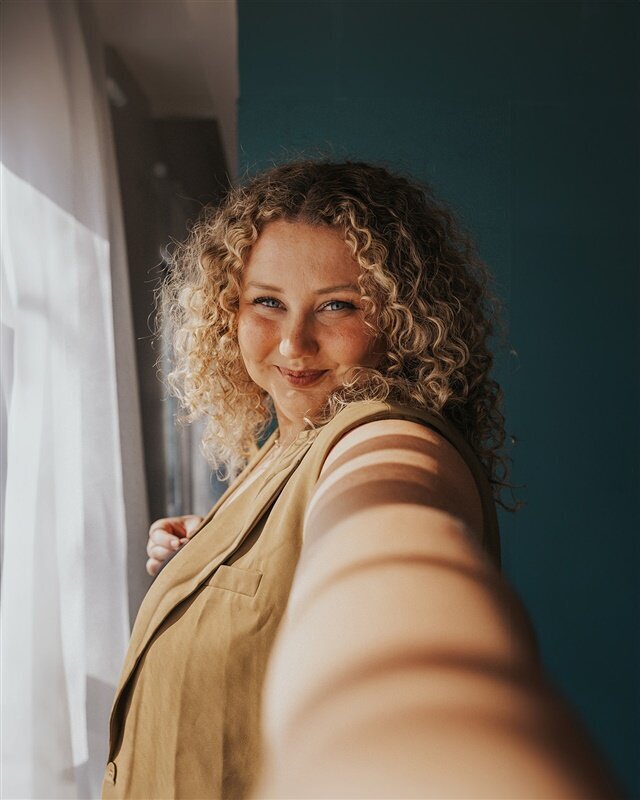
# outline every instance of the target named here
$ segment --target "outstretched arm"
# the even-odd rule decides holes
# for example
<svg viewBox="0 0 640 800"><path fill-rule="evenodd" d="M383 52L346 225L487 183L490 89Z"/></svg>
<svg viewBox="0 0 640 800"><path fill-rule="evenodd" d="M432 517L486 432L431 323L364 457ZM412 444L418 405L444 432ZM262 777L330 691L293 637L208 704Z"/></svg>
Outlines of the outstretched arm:
<svg viewBox="0 0 640 800"><path fill-rule="evenodd" d="M345 436L329 455L308 512L303 547L287 611L271 660L265 692L265 767L255 797L287 798L523 798L614 798L620 796L578 722L545 679L538 662L535 639L523 606L480 548L481 508L473 478L459 454L438 434L414 422L387 420L366 424Z"/></svg>

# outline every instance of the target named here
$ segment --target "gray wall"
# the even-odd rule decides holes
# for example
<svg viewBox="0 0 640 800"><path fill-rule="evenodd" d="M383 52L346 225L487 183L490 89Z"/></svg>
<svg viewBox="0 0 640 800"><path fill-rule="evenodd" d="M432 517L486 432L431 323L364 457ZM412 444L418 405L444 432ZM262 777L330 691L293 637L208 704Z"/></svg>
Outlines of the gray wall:
<svg viewBox="0 0 640 800"><path fill-rule="evenodd" d="M240 96L239 114L241 170L253 170L303 154L375 160L430 181L457 210L478 241L481 253L494 272L497 290L506 303L512 354L502 353L496 373L507 394L508 430L517 437L514 477L526 506L516 514L501 517L505 572L518 589L534 619L548 670L579 712L632 795L640 794L638 775L638 545L638 273L638 6L631 2L446 2L262 2L239 0Z"/></svg>
<svg viewBox="0 0 640 800"><path fill-rule="evenodd" d="M212 119L170 118L152 119L147 99L117 51L109 47L106 52L107 73L111 81L111 116L116 152L125 231L134 328L144 450L145 472L150 523L159 518L187 513L205 514L223 489L199 453L200 427L180 426L174 422L181 412L176 399L170 396L161 376L167 365L162 360L162 343L154 338L156 311L154 294L167 268L161 253L174 240L184 240L190 222L197 218L203 204L217 202L225 189L227 169L216 121ZM129 531L128 562L130 612L133 619L152 579L145 572L147 527Z"/></svg>

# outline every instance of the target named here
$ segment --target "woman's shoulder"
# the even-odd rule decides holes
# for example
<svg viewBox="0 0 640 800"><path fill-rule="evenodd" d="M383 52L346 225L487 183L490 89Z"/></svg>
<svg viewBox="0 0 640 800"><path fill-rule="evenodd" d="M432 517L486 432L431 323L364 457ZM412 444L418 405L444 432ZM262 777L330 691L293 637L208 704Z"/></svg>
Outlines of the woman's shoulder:
<svg viewBox="0 0 640 800"><path fill-rule="evenodd" d="M350 485L360 486L359 492L371 502L372 494L389 495L392 491L399 502L426 504L462 519L482 540L496 563L500 562L499 534L491 488L485 472L477 457L460 432L450 423L431 411L410 406L378 401L357 401L346 406L320 432L318 478L309 511L322 499L330 503Z"/></svg>
<svg viewBox="0 0 640 800"><path fill-rule="evenodd" d="M371 399L354 401L350 402L340 409L331 420L324 425L323 429L340 431L349 429L365 422L387 419L405 419L419 421L425 423L434 422L439 424L447 425L435 412L415 406L389 401L375 400Z"/></svg>
<svg viewBox="0 0 640 800"><path fill-rule="evenodd" d="M362 495L362 499L385 496L389 502L429 505L463 520L467 526L481 538L483 530L483 517L482 502L475 479L467 463L454 446L438 431L416 420L392 417L370 420L346 432L335 444L326 456L317 486L316 499L331 502L332 496L344 494L347 486L352 487L352 494Z"/></svg>
<svg viewBox="0 0 640 800"><path fill-rule="evenodd" d="M453 450L443 435L428 425L408 418L389 416L389 417L362 421L357 427L349 428L333 445L327 455L322 469L323 473L329 470L338 462L343 462L347 457L356 458L360 454L366 452L374 456L379 455L390 449L397 451L416 451L425 453L434 447L442 447Z"/></svg>
<svg viewBox="0 0 640 800"><path fill-rule="evenodd" d="M458 462L460 467L474 460L475 456L466 442L457 430L441 416L430 410L384 401L366 400L351 403L340 410L330 422L326 424L319 438L325 442L320 444L324 452L322 473L338 460L343 460L346 456L354 457L363 452L383 454L386 450L403 451L417 451L432 457L445 458Z"/></svg>

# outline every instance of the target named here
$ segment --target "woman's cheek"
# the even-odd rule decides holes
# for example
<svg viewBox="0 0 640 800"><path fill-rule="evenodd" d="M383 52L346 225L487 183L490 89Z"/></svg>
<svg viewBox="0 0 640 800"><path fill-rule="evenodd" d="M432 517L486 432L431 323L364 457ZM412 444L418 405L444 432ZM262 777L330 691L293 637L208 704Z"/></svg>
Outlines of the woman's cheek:
<svg viewBox="0 0 640 800"><path fill-rule="evenodd" d="M375 336L359 321L354 320L333 330L331 337L332 341L331 346L338 359L346 364L357 365L370 365L371 357L375 343Z"/></svg>
<svg viewBox="0 0 640 800"><path fill-rule="evenodd" d="M250 311L240 315L238 322L238 341L242 353L245 358L259 358L261 354L265 355L273 349L273 344L277 337L277 326L270 320Z"/></svg>

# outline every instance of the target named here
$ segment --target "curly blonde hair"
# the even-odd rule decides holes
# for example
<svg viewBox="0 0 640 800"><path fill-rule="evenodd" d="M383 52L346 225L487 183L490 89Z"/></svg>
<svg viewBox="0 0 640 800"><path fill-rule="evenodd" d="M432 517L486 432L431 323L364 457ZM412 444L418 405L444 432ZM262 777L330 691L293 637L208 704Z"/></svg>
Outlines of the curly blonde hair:
<svg viewBox="0 0 640 800"><path fill-rule="evenodd" d="M377 368L354 368L344 383L330 394L323 409L307 424L320 425L332 418L345 404L362 399L387 400L426 409L450 421L461 431L487 470L497 502L506 483L508 459L502 452L505 438L500 386L490 376L493 360L488 341L494 330L497 308L487 289L489 276L471 240L430 187L366 163L298 161L269 169L230 191L220 206L205 208L186 242L175 247L167 277L161 289L161 322L172 331L173 367L167 382L186 410L185 421L207 418L202 447L208 462L226 476L233 476L242 468L275 415L268 394L249 378L238 346L237 321L242 274L252 247L266 224L276 220L296 221L338 229L361 270L359 280L364 318L371 330L382 336L386 353Z"/></svg>

